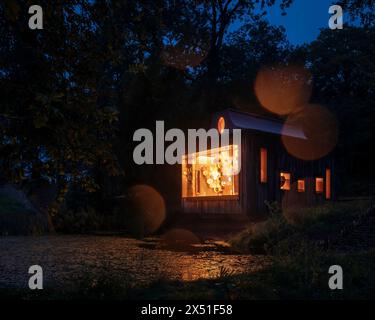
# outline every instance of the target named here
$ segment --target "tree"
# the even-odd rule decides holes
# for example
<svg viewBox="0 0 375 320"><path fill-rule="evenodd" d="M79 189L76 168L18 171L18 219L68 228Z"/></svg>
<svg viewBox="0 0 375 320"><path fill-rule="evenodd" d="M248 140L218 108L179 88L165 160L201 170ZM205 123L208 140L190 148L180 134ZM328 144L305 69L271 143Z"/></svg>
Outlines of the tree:
<svg viewBox="0 0 375 320"><path fill-rule="evenodd" d="M46 0L39 2L44 11L44 30L30 30L27 25L30 0L5 1L0 4L0 92L1 96L0 117L2 138L0 144L2 155L0 166L8 181L29 185L43 181L60 185L60 202L70 185L78 185L89 191L103 190L108 181L108 176L125 173L128 183L142 180L138 170L134 170L132 163L132 135L135 129L142 127L153 128L157 119L169 120L168 125L183 128L208 125L205 120L210 111L228 107L233 99L232 88L238 79L245 81L250 92L251 80L260 64L281 58L287 47L283 29L272 27L261 19L267 6L274 5L275 1L252 0L240 1L231 0L195 1L177 0L109 1L75 0L67 2L59 0L52 3ZM283 0L280 5L285 9L292 1ZM230 30L234 24L241 27L236 30ZM195 120L203 115L200 123Z"/></svg>
<svg viewBox="0 0 375 320"><path fill-rule="evenodd" d="M203 62L205 69L204 82L199 95L201 98L203 95L204 103L210 111L214 111L220 100L218 93L221 89L217 84L220 80L219 74L221 73L222 59L225 57L223 53L228 34L231 34L230 27L236 23L240 25L245 24L256 24L265 13L266 8L274 5L276 1L272 0L268 1L258 0L202 0L201 5L197 8L201 8L199 12L203 17L209 33L209 48L206 56ZM285 15L285 9L290 6L293 0L282 0L280 5Z"/></svg>
<svg viewBox="0 0 375 320"><path fill-rule="evenodd" d="M375 120L374 104L375 98L375 65L372 58L375 51L375 28L346 27L338 32L333 32L327 29L322 31L317 40L307 47L307 64L311 66L314 82L314 101L328 106L338 116L340 127L340 136L338 148L338 159L343 173L342 177L360 176L369 178L374 177L371 159L368 155L368 149L373 143L375 133L373 124Z"/></svg>
<svg viewBox="0 0 375 320"><path fill-rule="evenodd" d="M31 1L6 1L0 5L0 41L1 53L0 60L1 130L0 151L2 155L0 166L7 180L17 183L27 183L44 181L58 183L60 191L57 200L61 202L67 189L67 184L76 183L89 191L95 191L98 187L95 181L94 172L97 168L105 169L109 174L116 175L120 173L116 160L111 150L113 137L115 133L117 116L115 107L102 88L104 80L102 74L107 64L104 47L98 47L94 22L90 13L91 1L75 0L68 3L64 1L42 1L41 5L44 10L44 30L29 30L27 22L29 17L27 13Z"/></svg>
<svg viewBox="0 0 375 320"><path fill-rule="evenodd" d="M372 0L341 0L338 4L342 6L344 10L344 12L348 12L350 18L352 22L361 22L362 26L369 27L374 26L375 20L375 2Z"/></svg>

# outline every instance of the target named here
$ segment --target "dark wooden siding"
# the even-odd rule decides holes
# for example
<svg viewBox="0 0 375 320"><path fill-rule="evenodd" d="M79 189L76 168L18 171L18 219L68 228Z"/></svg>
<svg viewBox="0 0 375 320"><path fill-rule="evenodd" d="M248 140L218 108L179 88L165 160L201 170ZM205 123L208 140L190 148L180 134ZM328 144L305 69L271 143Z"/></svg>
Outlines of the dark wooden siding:
<svg viewBox="0 0 375 320"><path fill-rule="evenodd" d="M319 195L315 191L315 177L323 177L325 182L325 169L330 167L332 175L332 182L331 187L333 199L334 195L335 185L333 159L329 156L313 161L306 161L298 159L290 155L285 149L281 141L281 137L267 134L248 133L250 142L248 147L254 156L253 162L255 167L254 174L249 176L249 179L253 179L252 184L252 188L257 191L255 201L253 195L248 195L248 200L250 204L249 215L261 213L267 211L266 201L270 202L275 201L285 206L295 203L296 204L309 206L325 202L325 191ZM268 164L267 162L268 178L267 183L260 183L260 148L267 148ZM291 174L291 190L288 191L280 189L280 172L286 172ZM297 180L305 179L305 192L297 192Z"/></svg>
<svg viewBox="0 0 375 320"><path fill-rule="evenodd" d="M333 200L335 193L335 175L333 159L329 156L315 161L306 161L298 159L288 154L281 141L281 136L242 130L241 146L241 170L239 180L239 196L235 199L231 198L216 198L206 199L192 198L182 199L182 207L184 212L188 213L211 214L247 214L249 218L256 217L267 211L266 201L272 202L275 201L285 206L295 203L309 206L325 202L325 192L318 194L315 191L315 177L323 177L325 182L325 172L326 168L330 168L332 177L331 192ZM260 183L260 148L267 148L267 183ZM280 190L280 173L282 170L291 174L291 191L286 191ZM297 192L297 179L305 179L305 192L301 193Z"/></svg>

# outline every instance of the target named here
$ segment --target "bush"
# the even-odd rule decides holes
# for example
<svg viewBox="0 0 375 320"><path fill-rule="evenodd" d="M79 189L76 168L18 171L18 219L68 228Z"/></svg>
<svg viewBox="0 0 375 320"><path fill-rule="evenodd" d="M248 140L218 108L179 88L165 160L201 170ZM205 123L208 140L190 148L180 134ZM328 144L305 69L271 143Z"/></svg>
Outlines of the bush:
<svg viewBox="0 0 375 320"><path fill-rule="evenodd" d="M236 250L258 254L281 252L289 253L292 247L298 246L302 242L309 242L323 246L328 245L338 238L344 235L347 230L353 226L357 225L364 217L370 213L372 207L369 201L355 201L343 203L330 203L319 206L307 208L298 208L290 209L281 213L277 205L273 204L269 205L270 209L270 216L266 221L251 225L247 229L235 236L229 241Z"/></svg>
<svg viewBox="0 0 375 320"><path fill-rule="evenodd" d="M283 239L291 235L293 231L293 227L289 225L282 215L272 215L270 218L263 222L251 225L248 228L237 235L230 239L230 243L232 247L240 251L249 252L256 254L264 254L268 252L272 248Z"/></svg>
<svg viewBox="0 0 375 320"><path fill-rule="evenodd" d="M94 208L89 206L85 208L80 208L77 210L67 209L64 205L57 214L57 215L53 217L53 222L56 231L64 233L84 233L90 231L98 230L102 225L103 218Z"/></svg>
<svg viewBox="0 0 375 320"><path fill-rule="evenodd" d="M47 231L48 227L47 222L47 218L40 213L27 209L19 202L13 199L0 195L0 235L39 235Z"/></svg>
<svg viewBox="0 0 375 320"><path fill-rule="evenodd" d="M269 267L255 273L250 273L233 277L232 282L236 290L236 299L335 299L374 299L375 285L375 278L373 272L375 265L375 251L372 250L359 253L339 254L324 251L315 246L303 241L289 256L274 256ZM327 271L331 265L340 265L344 271L344 290L330 290L328 286L328 280L330 276Z"/></svg>

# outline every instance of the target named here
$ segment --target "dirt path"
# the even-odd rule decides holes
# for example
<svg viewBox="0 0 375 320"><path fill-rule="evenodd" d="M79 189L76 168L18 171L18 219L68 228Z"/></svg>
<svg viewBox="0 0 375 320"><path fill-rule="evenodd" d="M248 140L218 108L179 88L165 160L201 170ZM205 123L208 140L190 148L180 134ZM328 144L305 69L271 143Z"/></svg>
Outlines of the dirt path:
<svg viewBox="0 0 375 320"><path fill-rule="evenodd" d="M0 237L0 288L18 288L27 287L29 277L28 270L29 266L37 264L43 268L44 282L45 287L63 286L67 283L89 275L98 275L108 272L112 274L127 276L139 284L145 284L159 279L180 280L193 280L201 278L211 278L216 277L225 270L235 274L247 271L256 271L263 267L266 263L265 257L233 254L228 254L214 248L211 243L207 243L197 252L193 253L169 251L155 248L152 244L157 239L152 239L148 241L143 241L117 236L43 236L41 237Z"/></svg>

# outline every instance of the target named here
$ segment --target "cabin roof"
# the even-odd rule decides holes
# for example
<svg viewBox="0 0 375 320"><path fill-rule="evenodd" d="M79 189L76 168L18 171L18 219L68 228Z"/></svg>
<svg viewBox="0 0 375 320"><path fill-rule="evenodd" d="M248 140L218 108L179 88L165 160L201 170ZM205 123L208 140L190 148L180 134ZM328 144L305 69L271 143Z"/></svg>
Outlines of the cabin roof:
<svg viewBox="0 0 375 320"><path fill-rule="evenodd" d="M232 109L226 109L226 110L219 112L215 114L212 120L212 127L216 127L217 122L220 117L224 117L225 121L225 127L229 129L240 129L251 130L268 133L280 135L286 135L291 137L303 139L307 139L302 129L302 128L290 126L291 125L284 125L284 122L279 120L266 117L260 115L252 114Z"/></svg>

